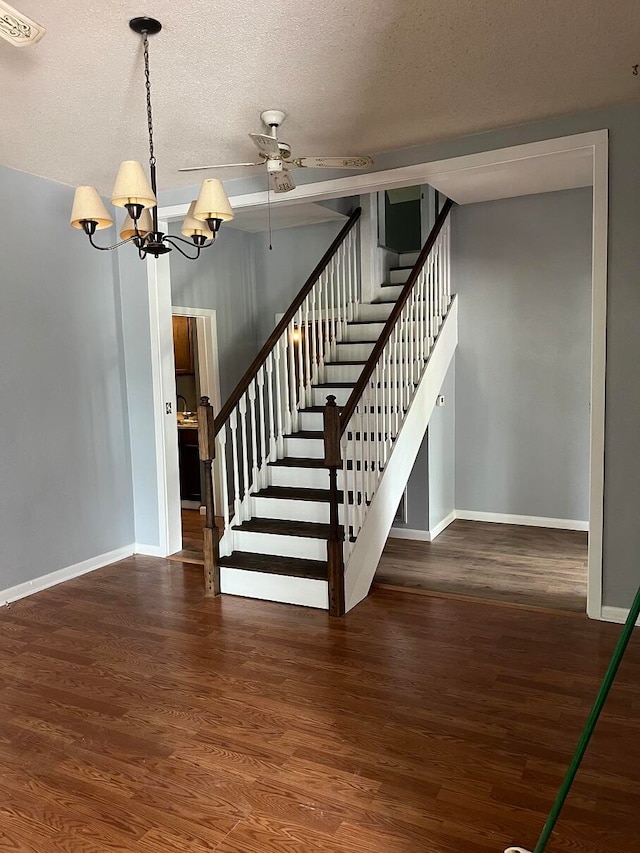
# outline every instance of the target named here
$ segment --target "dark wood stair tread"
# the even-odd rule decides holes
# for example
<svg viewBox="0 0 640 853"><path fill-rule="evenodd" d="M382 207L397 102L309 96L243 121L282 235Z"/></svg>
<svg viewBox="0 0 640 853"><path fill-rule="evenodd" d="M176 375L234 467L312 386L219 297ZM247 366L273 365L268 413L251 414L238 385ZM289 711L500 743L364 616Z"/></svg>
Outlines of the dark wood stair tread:
<svg viewBox="0 0 640 853"><path fill-rule="evenodd" d="M329 535L329 524L281 519L275 519L255 517L233 526L234 530L242 532L248 532L322 539L327 539Z"/></svg>
<svg viewBox="0 0 640 853"><path fill-rule="evenodd" d="M234 551L230 556L220 558L220 566L225 567L231 567L251 571L304 578L327 580L327 567L326 562L275 555L269 555L238 551Z"/></svg>
<svg viewBox="0 0 640 853"><path fill-rule="evenodd" d="M269 498L287 500L297 500L327 503L330 498L330 494L329 490L299 487L274 486L268 486L255 493L253 496L259 498ZM338 502L342 504L343 496L342 491L338 490Z"/></svg>
<svg viewBox="0 0 640 853"><path fill-rule="evenodd" d="M282 458L268 463L269 466L319 468L325 468L324 461L325 460L317 458L295 457L284 457Z"/></svg>
<svg viewBox="0 0 640 853"><path fill-rule="evenodd" d="M328 382L315 384L311 387L315 388L351 388L355 387L356 382L340 382L336 381L334 382Z"/></svg>
<svg viewBox="0 0 640 853"><path fill-rule="evenodd" d="M363 366L367 363L364 361L344 360L344 361L325 362L325 367L329 366L352 365L361 365Z"/></svg>
<svg viewBox="0 0 640 853"><path fill-rule="evenodd" d="M301 409L299 409L299 413L324 413L325 406L319 405L321 406L312 406ZM344 405L337 404L337 408L340 410L344 408ZM316 385L312 387L317 387Z"/></svg>
<svg viewBox="0 0 640 853"><path fill-rule="evenodd" d="M294 433L286 434L284 437L287 439L297 438L304 439L323 439L324 434L322 430L300 430Z"/></svg>

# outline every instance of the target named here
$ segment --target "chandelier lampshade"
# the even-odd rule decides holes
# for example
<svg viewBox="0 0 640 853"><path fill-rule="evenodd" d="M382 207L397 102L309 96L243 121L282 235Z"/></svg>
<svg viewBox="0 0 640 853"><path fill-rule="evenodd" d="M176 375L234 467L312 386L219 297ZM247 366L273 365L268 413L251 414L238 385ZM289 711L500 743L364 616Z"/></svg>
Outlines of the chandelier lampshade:
<svg viewBox="0 0 640 853"><path fill-rule="evenodd" d="M119 207L125 207L129 205L140 205L144 208L152 208L158 203L140 162L134 161L124 161L120 164L111 198L112 204Z"/></svg>
<svg viewBox="0 0 640 853"><path fill-rule="evenodd" d="M204 180L193 210L193 218L207 224L212 231L216 232L222 222L229 221L235 217L222 183L219 179L207 179Z"/></svg>
<svg viewBox="0 0 640 853"><path fill-rule="evenodd" d="M75 191L70 224L77 229L84 230L83 222L95 222L94 230L101 230L111 227L113 220L110 216L96 188L89 186L78 186Z"/></svg>
<svg viewBox="0 0 640 853"><path fill-rule="evenodd" d="M150 233L153 229L153 225L151 213L148 209L144 209L140 217L135 224L130 215L127 215L120 230L119 235L122 240L129 240L135 236L139 236L143 237ZM137 224L137 233L136 231Z"/></svg>
<svg viewBox="0 0 640 853"><path fill-rule="evenodd" d="M182 235L188 238L196 237L210 239L215 239L215 235L202 220L197 219L193 216L197 200L193 200L190 204L189 210L183 222L181 231Z"/></svg>

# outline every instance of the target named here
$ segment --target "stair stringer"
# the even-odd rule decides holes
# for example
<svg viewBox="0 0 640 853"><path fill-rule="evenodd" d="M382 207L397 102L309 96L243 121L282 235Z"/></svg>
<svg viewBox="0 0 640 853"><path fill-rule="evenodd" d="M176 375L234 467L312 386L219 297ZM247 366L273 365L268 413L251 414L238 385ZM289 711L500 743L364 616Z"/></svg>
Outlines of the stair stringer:
<svg viewBox="0 0 640 853"><path fill-rule="evenodd" d="M458 342L458 297L454 296L430 355L422 377L393 446L392 450L345 570L345 598L347 611L354 607L367 596L404 490L412 469Z"/></svg>

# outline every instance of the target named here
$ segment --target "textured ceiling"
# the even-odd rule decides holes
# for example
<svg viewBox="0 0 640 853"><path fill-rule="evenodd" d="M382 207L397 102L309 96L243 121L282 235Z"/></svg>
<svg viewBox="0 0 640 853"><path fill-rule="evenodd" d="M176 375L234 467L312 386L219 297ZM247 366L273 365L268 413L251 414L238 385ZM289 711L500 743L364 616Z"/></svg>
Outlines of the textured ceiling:
<svg viewBox="0 0 640 853"><path fill-rule="evenodd" d="M0 74L3 107L0 128L0 164L73 184L90 183L109 193L120 160L146 158L145 121L139 40L127 27L128 18L147 13L163 20L164 29L151 43L158 165L161 189L193 184L204 176L177 173L178 166L252 159L254 150L245 133L260 130L259 112L273 106L290 113L281 133L297 155L372 153L639 98L640 78L632 75L632 64L640 61L640 7L637 0L528 0L325 0L321 3L263 0L213 2L205 0L139 2L82 0L16 0L14 4L48 29L41 44L19 50L0 40ZM220 177L244 177L248 170L233 170Z"/></svg>

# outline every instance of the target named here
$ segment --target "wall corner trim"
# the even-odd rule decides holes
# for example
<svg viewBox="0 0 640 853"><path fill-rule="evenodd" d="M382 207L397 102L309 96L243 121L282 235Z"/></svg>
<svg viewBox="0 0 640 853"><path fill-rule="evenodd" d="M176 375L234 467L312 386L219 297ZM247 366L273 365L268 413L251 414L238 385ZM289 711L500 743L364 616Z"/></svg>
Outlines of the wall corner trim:
<svg viewBox="0 0 640 853"><path fill-rule="evenodd" d="M25 597L106 566L134 555L134 545L128 545L123 547L104 553L67 567L41 576L9 588L0 591L0 606L5 606Z"/></svg>
<svg viewBox="0 0 640 853"><path fill-rule="evenodd" d="M392 527L389 533L389 538L403 539L407 540L424 541L428 542L431 541L431 531L406 528Z"/></svg>

